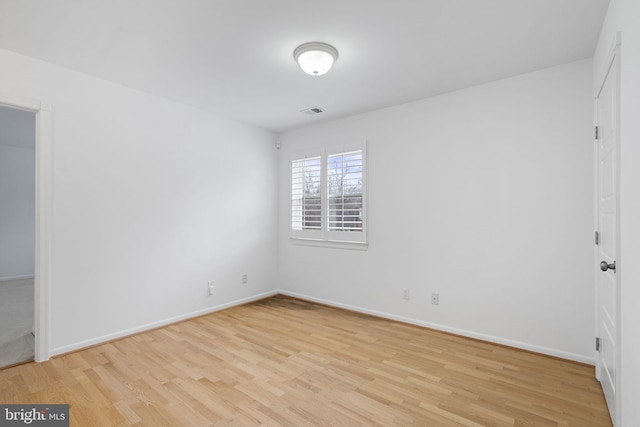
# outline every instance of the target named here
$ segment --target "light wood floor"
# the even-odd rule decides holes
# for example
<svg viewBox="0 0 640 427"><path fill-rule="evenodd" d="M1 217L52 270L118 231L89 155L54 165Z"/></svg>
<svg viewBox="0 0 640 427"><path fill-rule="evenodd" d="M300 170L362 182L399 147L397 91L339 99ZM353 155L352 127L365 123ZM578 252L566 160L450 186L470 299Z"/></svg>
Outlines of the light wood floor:
<svg viewBox="0 0 640 427"><path fill-rule="evenodd" d="M547 357L288 298L278 296L55 358L45 363L29 363L0 371L0 403L70 403L72 426L181 426L271 425L300 426L316 425L337 426L611 426L602 393L594 376L593 367Z"/></svg>

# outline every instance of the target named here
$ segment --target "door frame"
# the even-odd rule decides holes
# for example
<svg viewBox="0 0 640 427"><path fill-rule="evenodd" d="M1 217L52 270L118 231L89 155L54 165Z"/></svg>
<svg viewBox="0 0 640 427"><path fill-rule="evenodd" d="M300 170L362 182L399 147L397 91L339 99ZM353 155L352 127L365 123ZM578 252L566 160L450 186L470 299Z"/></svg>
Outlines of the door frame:
<svg viewBox="0 0 640 427"><path fill-rule="evenodd" d="M53 109L51 105L37 100L0 94L0 105L35 113L36 140L35 145L35 180L36 184L35 193L35 248L34 283L34 309L35 321L34 325L35 345L34 359L38 362L47 361L50 357L50 304L52 225L52 133L52 113Z"/></svg>
<svg viewBox="0 0 640 427"><path fill-rule="evenodd" d="M615 406L612 421L614 426L618 426L621 412L621 353L621 291L620 287L623 268L621 248L620 217L620 108L621 45L622 41L621 32L617 32L613 43L602 64L593 64L600 69L596 81L597 85L594 94L594 125L598 127L598 101L600 94L611 68L615 65L615 120L613 124L616 130L615 149L616 174L615 178L616 194L616 261L615 288L616 318L615 379ZM598 140L594 139L594 220L594 229L599 232L599 209L598 200L599 176ZM599 255L598 246L594 245L594 250L595 332L595 337L599 337L600 318L598 290L598 274L602 274L599 267ZM602 377L599 362L600 354L595 350L595 375L599 382Z"/></svg>

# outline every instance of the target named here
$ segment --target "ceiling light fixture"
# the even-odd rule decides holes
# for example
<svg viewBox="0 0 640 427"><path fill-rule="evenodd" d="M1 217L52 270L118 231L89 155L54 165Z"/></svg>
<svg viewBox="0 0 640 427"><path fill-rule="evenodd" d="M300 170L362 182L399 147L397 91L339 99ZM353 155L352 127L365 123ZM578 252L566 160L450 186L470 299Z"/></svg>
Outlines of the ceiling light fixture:
<svg viewBox="0 0 640 427"><path fill-rule="evenodd" d="M303 71L308 74L314 76L319 76L327 73L338 58L338 51L332 46L328 44L320 42L310 42L300 45L295 49L293 54L294 58L298 63Z"/></svg>

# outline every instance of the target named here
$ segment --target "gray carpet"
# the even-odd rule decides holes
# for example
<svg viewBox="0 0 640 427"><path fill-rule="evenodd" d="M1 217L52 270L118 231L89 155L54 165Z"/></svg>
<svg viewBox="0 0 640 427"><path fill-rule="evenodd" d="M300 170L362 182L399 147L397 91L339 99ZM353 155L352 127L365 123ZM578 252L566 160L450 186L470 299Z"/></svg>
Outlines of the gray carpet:
<svg viewBox="0 0 640 427"><path fill-rule="evenodd" d="M34 284L33 279L16 280L0 282L0 367L6 366L32 359L34 355L34 337L33 333L34 323Z"/></svg>

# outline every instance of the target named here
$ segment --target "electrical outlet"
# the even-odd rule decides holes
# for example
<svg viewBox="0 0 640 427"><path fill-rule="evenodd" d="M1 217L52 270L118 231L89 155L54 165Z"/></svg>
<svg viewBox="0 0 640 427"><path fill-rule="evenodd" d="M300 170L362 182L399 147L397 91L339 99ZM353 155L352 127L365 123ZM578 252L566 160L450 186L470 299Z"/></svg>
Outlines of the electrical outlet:
<svg viewBox="0 0 640 427"><path fill-rule="evenodd" d="M440 304L439 303L439 294L437 293L432 293L431 296L431 304L436 305Z"/></svg>
<svg viewBox="0 0 640 427"><path fill-rule="evenodd" d="M213 296L215 289L214 281L209 281L208 284L208 294Z"/></svg>
<svg viewBox="0 0 640 427"><path fill-rule="evenodd" d="M403 289L403 299L406 300L410 300L410 290L408 289Z"/></svg>
<svg viewBox="0 0 640 427"><path fill-rule="evenodd" d="M247 275L246 273L242 275L242 282L243 284L247 284L248 282L248 273Z"/></svg>

